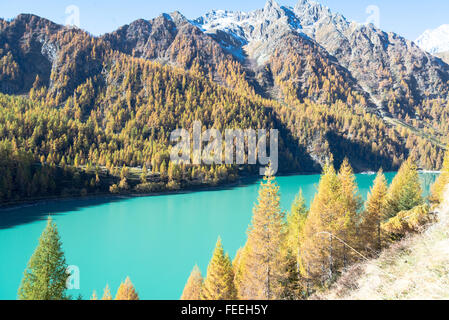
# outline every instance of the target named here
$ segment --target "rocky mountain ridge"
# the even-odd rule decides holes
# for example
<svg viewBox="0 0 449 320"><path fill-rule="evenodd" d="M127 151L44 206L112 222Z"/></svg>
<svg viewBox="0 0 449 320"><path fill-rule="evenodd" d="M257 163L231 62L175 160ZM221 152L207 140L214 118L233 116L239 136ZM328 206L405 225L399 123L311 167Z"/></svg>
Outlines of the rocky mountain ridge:
<svg viewBox="0 0 449 320"><path fill-rule="evenodd" d="M410 152L424 158L426 164L439 161L444 138L449 129L442 119L449 119L449 111L446 107L449 83L449 66L413 43L393 33L386 33L371 25L363 25L348 21L345 17L312 0L301 0L293 7L282 6L272 0L268 0L264 8L249 13L222 11L214 11L194 20L189 20L180 13L163 14L151 20L138 20L100 37L94 37L83 30L61 26L34 15L21 15L11 21L0 20L0 92L17 95L27 94L34 88L47 87L46 99L57 106L81 105L80 118L85 119L107 92L113 92L117 81L130 80L118 78L111 82L110 72L119 61L139 59L182 70L188 75L215 83L230 90L235 94L251 98L270 109L277 103L283 106L275 121L286 126L285 133L291 135L290 144L300 143L318 163L322 164L330 151L356 150L361 142L366 146L374 133L353 131L364 127L374 129L380 140L367 147L383 161L396 164ZM137 93L137 87L128 87L128 107L143 99ZM394 144L381 148L391 127L398 130L390 137ZM350 156L360 169L368 169L355 153ZM415 145L419 143L426 153L418 152ZM85 91L92 91L88 100L84 95ZM358 134L360 141L354 142Z"/></svg>
<svg viewBox="0 0 449 320"><path fill-rule="evenodd" d="M307 37L321 46L344 68L348 70L352 76L381 110L395 114L400 113L399 108L390 104L392 91L396 101L400 100L400 108L411 116L416 112L417 105L425 99L441 97L447 98L449 67L445 63L419 48L416 44L394 33L386 33L372 25L365 25L348 21L345 17L314 1L308 0L301 0L293 7L284 7L273 1L269 0L263 9L248 13L221 11L213 11L192 22L197 25L205 32L220 40L220 44L231 52L245 52L247 58L256 60L260 64L266 63L275 48L283 47L282 39L288 34L303 37ZM228 37L218 36L222 33L226 33ZM226 42L230 37L234 42Z"/></svg>
<svg viewBox="0 0 449 320"><path fill-rule="evenodd" d="M432 30L426 30L422 35L417 38L416 43L419 47L428 52L432 54L436 54L449 51L449 24L446 24Z"/></svg>

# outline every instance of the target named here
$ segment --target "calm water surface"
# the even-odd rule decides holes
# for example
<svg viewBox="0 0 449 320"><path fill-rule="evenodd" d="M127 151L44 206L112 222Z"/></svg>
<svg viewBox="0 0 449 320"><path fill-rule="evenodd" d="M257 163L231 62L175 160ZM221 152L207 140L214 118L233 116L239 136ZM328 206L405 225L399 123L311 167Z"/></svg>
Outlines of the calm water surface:
<svg viewBox="0 0 449 320"><path fill-rule="evenodd" d="M142 299L179 299L186 281L194 265L198 263L204 275L218 236L222 238L225 249L233 256L246 240L246 231L251 219L253 206L258 194L259 182L234 189L129 199L108 199L57 201L4 210L0 210L0 299L15 299L25 267L37 244L48 215L52 214L58 226L68 264L78 266L80 271L80 290L71 290L68 294L90 298L94 289L101 296L105 285L109 284L113 295L126 276L130 276ZM287 211L300 187L309 202L313 199L319 179L318 175L281 177L277 179L281 189L282 206ZM374 179L375 175L356 175L361 195L365 197ZM436 174L422 174L423 184L427 194L430 184L435 181ZM387 178L391 181L395 173L388 173Z"/></svg>

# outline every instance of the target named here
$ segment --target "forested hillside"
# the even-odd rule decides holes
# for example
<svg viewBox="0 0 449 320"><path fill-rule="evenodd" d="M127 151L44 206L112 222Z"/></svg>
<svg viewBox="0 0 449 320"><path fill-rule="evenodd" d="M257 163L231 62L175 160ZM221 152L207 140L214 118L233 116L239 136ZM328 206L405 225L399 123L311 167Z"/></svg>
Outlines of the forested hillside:
<svg viewBox="0 0 449 320"><path fill-rule="evenodd" d="M448 227L449 218L448 195L446 191L445 198L441 198L441 204L434 210L432 219L435 223L427 228L418 228L419 234L410 234L403 240L395 244L375 259L364 261L348 269L336 283L327 291L314 295L312 299L353 300L418 300L422 299L443 300L448 300L449 285L447 267L448 263L447 248L449 240ZM444 171L446 183L448 171ZM415 218L411 217L409 221Z"/></svg>
<svg viewBox="0 0 449 320"><path fill-rule="evenodd" d="M0 129L0 139L6 156L4 162L12 161L15 167L30 166L32 174L16 173L2 176L2 202L40 195L60 195L62 188L44 189L38 193L31 191L35 173L41 170L76 172L81 175L82 183L71 186L69 194L100 192L155 192L235 182L239 176L255 174L259 169L251 166L175 166L169 160L171 131L180 127L190 130L194 121L202 121L203 129L214 128L221 130L229 128L278 129L280 133L280 172L318 173L331 157L338 168L346 156L355 171L378 170L396 170L404 160L411 156L424 169L437 169L441 168L447 125L447 65L436 66L433 59L421 60L420 74L426 74L434 83L430 95L422 96L422 86L407 86L405 96L388 98L393 104L389 113L378 104L359 77L320 45L319 40L290 29L294 12L271 1L269 6L253 14L264 21L259 31L267 39L261 42L259 35L242 33L237 39L219 28L213 32L206 25L205 20L191 22L179 13L165 14L150 21L139 20L101 37L94 37L80 29L64 27L33 15L21 15L10 21L0 21ZM399 80L386 77L384 82L393 87ZM12 186L24 183L18 194ZM56 174L49 173L47 178L56 182ZM422 98L410 103L416 94ZM419 116L411 109L419 107ZM413 55L421 54L413 47Z"/></svg>
<svg viewBox="0 0 449 320"><path fill-rule="evenodd" d="M307 204L301 189L288 212L283 212L280 203L281 198L280 189L270 169L260 186L258 199L254 206L251 224L248 229L248 240L231 263L229 255L225 253L220 238L217 244L204 277L198 267L194 268L186 284L181 299L186 300L298 300L314 298L372 298L376 299L417 297L447 297L447 283L437 283L440 279L446 281L444 270L447 257L442 248L448 242L447 227L447 202L442 195L447 188L449 168L449 152L446 157L444 169L433 189L432 198L434 202L428 202L424 197L416 165L411 159L405 161L390 185L383 172L379 171L365 203L360 195L353 170L346 159L338 170L331 164L326 164L310 208ZM434 212L440 201L444 203L440 212ZM415 237L411 247L409 237ZM419 234L431 227L425 235ZM410 268L420 268L420 273ZM437 250L429 250L428 245Z"/></svg>
<svg viewBox="0 0 449 320"><path fill-rule="evenodd" d="M181 296L181 300L292 300L315 299L405 299L426 298L447 299L447 244L448 240L447 223L447 196L449 177L449 151L445 157L443 170L433 187L429 199L425 198L416 164L410 159L405 161L389 185L382 169L378 172L365 203L360 195L355 175L346 159L338 170L329 161L324 168L316 193L309 208L300 189L288 212L284 212L281 206L281 193L270 165L260 186L257 200L254 205L247 241L232 261L219 237L204 278L198 266L194 267ZM30 259L18 292L19 300L65 300L74 298L67 295L66 282L69 275L65 272L67 265L56 225L50 216L47 225L39 240L39 244ZM138 292L129 278L119 286L115 300L139 300ZM114 300L107 284L101 300ZM98 300L100 296L94 291L91 300ZM55 281L46 281L50 277Z"/></svg>

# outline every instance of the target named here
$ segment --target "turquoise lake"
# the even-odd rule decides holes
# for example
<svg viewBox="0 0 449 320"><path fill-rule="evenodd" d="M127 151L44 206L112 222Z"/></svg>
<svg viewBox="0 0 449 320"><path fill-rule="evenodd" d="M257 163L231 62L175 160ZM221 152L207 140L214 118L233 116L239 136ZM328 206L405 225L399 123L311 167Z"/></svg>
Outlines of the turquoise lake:
<svg viewBox="0 0 449 320"><path fill-rule="evenodd" d="M91 297L94 289L101 298L104 286L108 283L114 296L121 281L129 275L142 300L178 299L194 265L198 264L204 276L218 237L222 238L225 249L233 257L246 240L246 231L251 220L253 204L257 201L259 181L243 186L222 190L126 199L107 198L52 201L44 202L34 205L0 210L0 299L15 299L25 267L36 246L49 214L53 216L58 226L68 264L77 266L80 271L80 290L70 290L69 294L76 297L81 293L85 300ZM319 175L277 177L280 187L283 210L288 210L298 190L302 188L305 196L310 203L316 191ZM375 175L356 175L360 193L365 198L374 179ZM437 175L426 173L421 175L426 194ZM395 174L388 172L387 176L390 182Z"/></svg>

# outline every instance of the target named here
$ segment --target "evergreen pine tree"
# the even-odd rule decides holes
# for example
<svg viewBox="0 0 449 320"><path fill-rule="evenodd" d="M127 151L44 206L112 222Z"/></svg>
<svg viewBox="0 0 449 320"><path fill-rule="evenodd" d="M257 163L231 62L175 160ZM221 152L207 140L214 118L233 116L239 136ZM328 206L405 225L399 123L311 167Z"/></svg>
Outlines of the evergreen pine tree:
<svg viewBox="0 0 449 320"><path fill-rule="evenodd" d="M46 226L39 240L39 244L32 256L25 271L18 293L19 300L62 300L67 299L66 292L66 282L70 274L66 273L67 265L62 249L62 245L56 225L50 217Z"/></svg>
<svg viewBox="0 0 449 320"><path fill-rule="evenodd" d="M306 202L301 189L292 204L291 209L287 217L287 223L286 240L284 246L284 253L286 261L285 270L284 269L285 278L283 281L283 291L281 299L284 300L297 300L304 297L304 286L305 282L302 274L306 273L302 259L301 252L301 244L303 237L303 230L308 214L308 209L306 205Z"/></svg>
<svg viewBox="0 0 449 320"><path fill-rule="evenodd" d="M231 261L228 255L224 253L224 252L220 238L218 241L208 268L207 273L201 292L201 300L235 300L237 297L237 292L234 283L234 274Z"/></svg>
<svg viewBox="0 0 449 320"><path fill-rule="evenodd" d="M195 266L188 280L181 297L181 300L201 300L201 293L203 282L203 278L199 269L198 266Z"/></svg>
<svg viewBox="0 0 449 320"><path fill-rule="evenodd" d="M139 297L129 277L127 277L124 283L122 282L117 292L117 294L115 300L139 300Z"/></svg>

